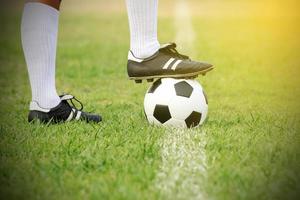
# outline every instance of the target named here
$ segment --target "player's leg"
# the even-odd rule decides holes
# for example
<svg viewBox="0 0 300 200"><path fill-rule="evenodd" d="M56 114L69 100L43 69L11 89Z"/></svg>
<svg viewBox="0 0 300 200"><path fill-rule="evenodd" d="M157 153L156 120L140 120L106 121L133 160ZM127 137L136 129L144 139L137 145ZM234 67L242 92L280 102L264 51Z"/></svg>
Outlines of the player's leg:
<svg viewBox="0 0 300 200"><path fill-rule="evenodd" d="M130 31L130 48L136 57L141 58L146 58L153 55L160 47L157 36L157 20L158 0L126 0L129 21Z"/></svg>
<svg viewBox="0 0 300 200"><path fill-rule="evenodd" d="M100 117L96 115L90 115L70 106L67 100L71 100L72 96L59 96L57 93L55 83L55 71L56 53L58 29L59 13L60 0L41 0L37 1L32 1L26 2L23 12L21 27L21 36L23 49L29 75L32 94L32 100L30 104L30 112L28 118L29 122L35 119L45 122L52 121L54 122L65 121L73 119L82 119L88 121L100 121Z"/></svg>
<svg viewBox="0 0 300 200"><path fill-rule="evenodd" d="M59 15L59 11L55 8L43 3L35 1L30 1L25 4L22 18L21 29L22 43L30 80L32 92L32 100L38 102L39 105L44 108L52 108L56 106L60 103L60 99L56 91L55 84L55 71L56 49ZM54 0L52 1L48 1L49 5L52 2L52 5L60 1ZM56 5L57 9L58 5Z"/></svg>
<svg viewBox="0 0 300 200"><path fill-rule="evenodd" d="M173 77L182 78L191 78L196 76L199 74L204 74L212 69L212 65L204 62L198 62L190 60L188 57L178 53L176 49L176 45L172 43L160 46L157 37L157 20L158 0L126 0L130 30L130 50L128 54L128 64L127 66L129 78L140 82L144 79L151 80L154 78Z"/></svg>

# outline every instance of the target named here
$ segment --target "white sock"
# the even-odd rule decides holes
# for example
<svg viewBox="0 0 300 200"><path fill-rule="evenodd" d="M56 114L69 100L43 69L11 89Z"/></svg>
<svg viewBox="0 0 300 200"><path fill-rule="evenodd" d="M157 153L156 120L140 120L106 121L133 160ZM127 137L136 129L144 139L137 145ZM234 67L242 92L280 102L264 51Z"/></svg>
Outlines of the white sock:
<svg viewBox="0 0 300 200"><path fill-rule="evenodd" d="M57 37L58 27L59 11L45 4L34 2L30 2L25 4L23 12L21 28L21 36L23 49L28 70L32 93L32 100L38 103L43 108L52 108L56 106L60 103L60 99L56 91L55 82L55 67L56 55Z"/></svg>
<svg viewBox="0 0 300 200"><path fill-rule="evenodd" d="M160 47L157 37L157 20L158 0L126 0L128 16L129 20L130 32L130 49L133 53L135 57L142 58L146 58L152 55L157 52Z"/></svg>

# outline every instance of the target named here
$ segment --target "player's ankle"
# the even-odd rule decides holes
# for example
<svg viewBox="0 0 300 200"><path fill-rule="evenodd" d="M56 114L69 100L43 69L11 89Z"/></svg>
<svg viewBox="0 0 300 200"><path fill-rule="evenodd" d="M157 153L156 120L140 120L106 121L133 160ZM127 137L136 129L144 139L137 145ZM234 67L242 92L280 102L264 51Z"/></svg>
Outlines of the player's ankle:
<svg viewBox="0 0 300 200"><path fill-rule="evenodd" d="M152 43L135 45L132 46L130 51L133 53L134 57L138 58L143 59L150 57L156 53L159 50L160 46L159 42L157 41L153 42Z"/></svg>
<svg viewBox="0 0 300 200"><path fill-rule="evenodd" d="M51 109L55 107L60 104L61 101L59 96L53 96L53 97L37 98L33 98L32 101L33 102L37 103L41 108Z"/></svg>

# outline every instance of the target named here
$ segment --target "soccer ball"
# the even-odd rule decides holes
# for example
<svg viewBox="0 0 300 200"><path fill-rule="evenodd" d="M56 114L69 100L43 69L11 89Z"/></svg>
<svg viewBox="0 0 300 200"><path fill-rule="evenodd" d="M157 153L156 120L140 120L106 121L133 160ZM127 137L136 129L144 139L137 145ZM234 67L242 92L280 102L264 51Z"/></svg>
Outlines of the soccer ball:
<svg viewBox="0 0 300 200"><path fill-rule="evenodd" d="M147 120L152 124L175 127L180 128L189 128L196 127L202 124L205 120L207 115L208 109L208 104L206 96L203 90L201 85L195 80L191 80L168 78L159 79L154 82L147 92L144 99L144 109Z"/></svg>

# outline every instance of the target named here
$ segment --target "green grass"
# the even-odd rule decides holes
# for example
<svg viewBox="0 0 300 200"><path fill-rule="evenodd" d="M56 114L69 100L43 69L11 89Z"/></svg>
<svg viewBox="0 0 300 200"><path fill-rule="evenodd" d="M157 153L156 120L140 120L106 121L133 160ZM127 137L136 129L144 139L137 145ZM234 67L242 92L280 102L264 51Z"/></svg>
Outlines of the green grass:
<svg viewBox="0 0 300 200"><path fill-rule="evenodd" d="M27 124L26 120L30 98L30 91L26 68L20 44L19 29L20 10L14 15L1 14L0 20L2 28L0 43L0 160L0 199L160 199L164 196L155 185L155 179L161 164L161 147L160 142L166 131L162 128L149 126L144 118L142 103L147 84L137 85L127 79L125 66L129 40L126 12L107 11L100 14L94 11L73 12L67 9L67 4L61 18L57 63L57 87L60 92L70 92L83 102L86 110L100 112L104 118L103 124L70 123L51 126ZM197 59L211 60L217 68L205 77L199 78L209 97L209 117L205 125L195 130L206 132L207 177L204 186L204 191L210 199L299 199L300 184L299 138L300 112L299 70L300 29L297 25L297 18L199 16L195 15L193 22L197 38L195 45ZM164 15L160 19L159 30L160 41L168 42L175 37L173 17ZM170 200L177 196L169 196Z"/></svg>

